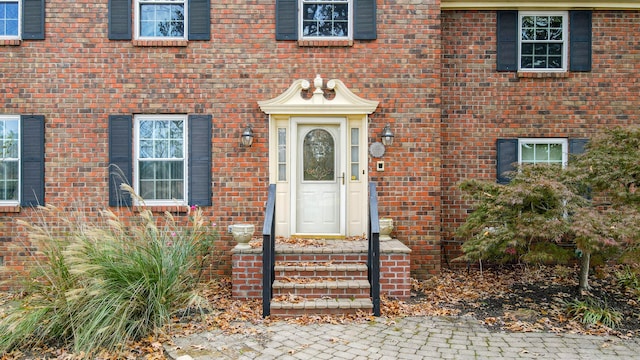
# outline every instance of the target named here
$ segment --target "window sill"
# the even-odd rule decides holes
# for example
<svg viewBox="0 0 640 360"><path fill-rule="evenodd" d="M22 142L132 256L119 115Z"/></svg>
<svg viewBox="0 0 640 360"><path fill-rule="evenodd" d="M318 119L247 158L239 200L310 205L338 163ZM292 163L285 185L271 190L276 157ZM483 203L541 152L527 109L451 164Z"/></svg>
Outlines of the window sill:
<svg viewBox="0 0 640 360"><path fill-rule="evenodd" d="M21 45L21 40L17 39L9 40L10 39L6 39L4 40L0 40L0 46L17 46Z"/></svg>
<svg viewBox="0 0 640 360"><path fill-rule="evenodd" d="M298 40L298 46L303 47L349 47L353 46L353 40Z"/></svg>
<svg viewBox="0 0 640 360"><path fill-rule="evenodd" d="M134 205L132 209L136 212L141 212L145 210L149 210L153 213L162 213L181 214L185 214L189 212L189 207L185 205Z"/></svg>
<svg viewBox="0 0 640 360"><path fill-rule="evenodd" d="M528 72L518 71L516 75L520 78L565 78L569 77L569 72Z"/></svg>
<svg viewBox="0 0 640 360"><path fill-rule="evenodd" d="M133 45L140 47L184 47L188 46L188 40L133 40Z"/></svg>
<svg viewBox="0 0 640 360"><path fill-rule="evenodd" d="M21 207L18 205L13 206L11 205L0 205L0 213L18 213L21 211Z"/></svg>

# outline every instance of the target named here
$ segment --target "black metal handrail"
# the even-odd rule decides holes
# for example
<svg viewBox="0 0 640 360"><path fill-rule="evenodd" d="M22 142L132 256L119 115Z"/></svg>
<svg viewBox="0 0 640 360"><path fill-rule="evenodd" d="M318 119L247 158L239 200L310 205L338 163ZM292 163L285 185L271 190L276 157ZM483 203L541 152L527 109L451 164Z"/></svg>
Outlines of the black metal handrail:
<svg viewBox="0 0 640 360"><path fill-rule="evenodd" d="M373 316L380 316L380 242L379 237L380 229L378 211L378 203L377 192L375 183L371 182L369 184L369 196L368 243L368 255L367 260L368 274L368 278L370 285L370 294L373 305Z"/></svg>
<svg viewBox="0 0 640 360"><path fill-rule="evenodd" d="M275 212L276 184L270 184L268 191L268 198L266 203L264 224L263 225L263 252L262 256L263 262L263 289L262 293L263 301L263 317L266 317L270 315L270 308L272 296L272 288L275 277Z"/></svg>

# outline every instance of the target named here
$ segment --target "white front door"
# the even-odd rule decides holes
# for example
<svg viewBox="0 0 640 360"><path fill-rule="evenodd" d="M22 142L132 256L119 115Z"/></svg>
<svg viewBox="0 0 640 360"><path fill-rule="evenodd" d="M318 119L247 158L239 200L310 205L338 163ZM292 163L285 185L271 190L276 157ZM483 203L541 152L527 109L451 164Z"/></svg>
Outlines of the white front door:
<svg viewBox="0 0 640 360"><path fill-rule="evenodd" d="M295 185L296 189L294 195L295 223L294 234L322 235L345 235L345 188L344 129L344 121L329 120L319 123L297 123L296 134Z"/></svg>

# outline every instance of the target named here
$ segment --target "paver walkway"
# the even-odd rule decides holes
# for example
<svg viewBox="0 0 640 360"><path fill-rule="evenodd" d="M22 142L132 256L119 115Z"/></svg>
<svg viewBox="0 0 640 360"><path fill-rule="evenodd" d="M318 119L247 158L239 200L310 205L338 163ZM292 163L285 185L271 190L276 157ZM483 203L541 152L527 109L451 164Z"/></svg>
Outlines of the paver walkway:
<svg viewBox="0 0 640 360"><path fill-rule="evenodd" d="M491 332L482 326L473 317L412 317L397 319L377 318L367 323L340 325L327 324L297 325L282 321L266 325L246 325L252 330L253 334L223 334L221 330L175 339L175 345L166 348L171 358L183 360L222 359L460 359L519 359L524 358L547 359L640 359L640 339L624 340L620 338L571 334Z"/></svg>

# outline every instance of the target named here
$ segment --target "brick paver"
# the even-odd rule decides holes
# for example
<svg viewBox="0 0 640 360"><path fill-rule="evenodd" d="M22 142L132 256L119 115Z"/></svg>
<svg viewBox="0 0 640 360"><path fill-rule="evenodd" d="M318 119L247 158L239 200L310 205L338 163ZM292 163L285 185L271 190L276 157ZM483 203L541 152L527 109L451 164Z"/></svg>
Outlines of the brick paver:
<svg viewBox="0 0 640 360"><path fill-rule="evenodd" d="M626 340L614 337L568 334L490 332L471 317L409 317L399 319L377 318L369 322L342 325L328 324L299 325L281 321L266 325L246 324L252 330L246 334L224 334L221 330L175 339L175 345L165 347L171 358L183 360L224 359L455 359L515 359L526 358L563 359L640 359L640 339Z"/></svg>

